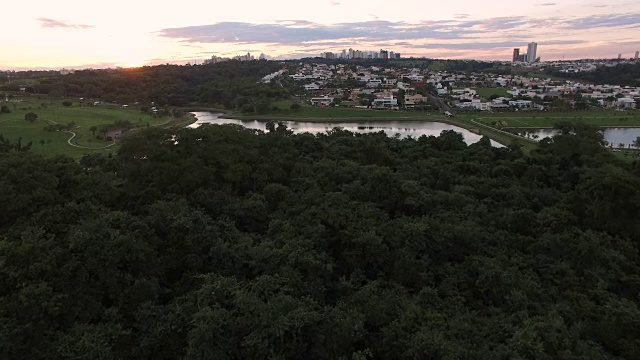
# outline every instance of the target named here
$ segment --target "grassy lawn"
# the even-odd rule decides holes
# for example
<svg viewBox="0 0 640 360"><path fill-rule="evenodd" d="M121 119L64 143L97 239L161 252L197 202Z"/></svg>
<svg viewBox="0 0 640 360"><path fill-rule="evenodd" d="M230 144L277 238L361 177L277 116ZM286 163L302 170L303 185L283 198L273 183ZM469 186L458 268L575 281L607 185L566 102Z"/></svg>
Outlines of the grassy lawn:
<svg viewBox="0 0 640 360"><path fill-rule="evenodd" d="M487 100L493 95L496 95L502 97L508 97L512 96L507 92L507 89L503 88L476 88L475 90L479 96Z"/></svg>
<svg viewBox="0 0 640 360"><path fill-rule="evenodd" d="M97 139L90 129L93 125L99 128L119 120L128 120L135 126L155 126L166 122L168 118L154 118L135 109L127 109L119 107L88 106L75 101L71 107L62 106L62 100L55 100L31 98L25 98L23 102L15 104L11 103L5 104L13 111L8 114L0 114L0 134L14 143L20 137L23 144L32 142L32 152L48 155L67 155L77 158L87 153L115 151L114 147L105 149L104 147L111 144L111 141ZM66 124L73 121L77 127L72 130L77 135L71 142L77 145L95 149L86 149L70 146L67 142L72 135L65 132L47 131L43 129L48 125L57 123ZM23 119L27 112L34 112L39 116L33 124Z"/></svg>
<svg viewBox="0 0 640 360"><path fill-rule="evenodd" d="M529 113L525 112L513 113L460 115L466 119L475 118L476 121L486 124L490 124L495 121L506 122L508 127L517 128L527 127L532 128L548 128L552 127L559 122L572 122L604 127L633 127L640 126L640 111L619 112L615 111L586 111L584 112L569 112Z"/></svg>
<svg viewBox="0 0 640 360"><path fill-rule="evenodd" d="M457 117L455 118L447 118L442 121L447 123L467 129L482 136L486 136L504 145L509 145L515 140L521 144L525 153L528 153L537 147L537 143L523 138L518 137L518 136L494 129L490 127L484 127L472 122L471 119Z"/></svg>

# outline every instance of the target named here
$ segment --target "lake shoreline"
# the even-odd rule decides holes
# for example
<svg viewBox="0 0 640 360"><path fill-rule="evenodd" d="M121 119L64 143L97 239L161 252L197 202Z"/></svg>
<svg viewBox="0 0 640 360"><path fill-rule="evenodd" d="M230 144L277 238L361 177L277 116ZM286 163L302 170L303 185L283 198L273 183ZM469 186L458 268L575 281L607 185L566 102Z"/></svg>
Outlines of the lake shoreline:
<svg viewBox="0 0 640 360"><path fill-rule="evenodd" d="M198 117L198 121L190 127L196 127L200 124L209 123L213 124L234 123L252 129L265 130L267 121L281 121L286 123L291 130L298 132L323 133L335 127L341 127L348 131L359 133L368 133L382 131L391 136L398 134L405 136L411 136L416 138L423 135L439 136L440 132L444 130L453 130L462 134L472 143L480 140L481 136L488 136L498 146L504 146L517 136L510 134L496 134L498 130L491 130L491 134L481 126L460 119L441 117L420 118L410 117L372 118L368 117L322 118L284 117L264 116L260 117L256 116L238 118L227 114L206 112L193 114Z"/></svg>

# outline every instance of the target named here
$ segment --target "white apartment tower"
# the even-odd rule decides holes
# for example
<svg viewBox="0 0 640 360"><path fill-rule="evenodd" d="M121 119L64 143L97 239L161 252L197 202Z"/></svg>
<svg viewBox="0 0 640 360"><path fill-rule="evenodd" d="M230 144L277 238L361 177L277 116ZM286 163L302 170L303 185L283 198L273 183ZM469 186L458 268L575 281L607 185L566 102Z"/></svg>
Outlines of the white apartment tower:
<svg viewBox="0 0 640 360"><path fill-rule="evenodd" d="M635 54L634 60L637 61L638 61L638 59L640 55L640 51L636 51Z"/></svg>
<svg viewBox="0 0 640 360"><path fill-rule="evenodd" d="M537 45L539 45L535 42L532 42L528 44L527 57L527 62L532 63L536 61L537 57Z"/></svg>

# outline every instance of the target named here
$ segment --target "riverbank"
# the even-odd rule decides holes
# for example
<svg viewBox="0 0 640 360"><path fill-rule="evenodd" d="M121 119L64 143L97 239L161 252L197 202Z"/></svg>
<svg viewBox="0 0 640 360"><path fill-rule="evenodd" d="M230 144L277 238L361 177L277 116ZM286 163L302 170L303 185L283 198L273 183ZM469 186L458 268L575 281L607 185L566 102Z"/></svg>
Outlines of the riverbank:
<svg viewBox="0 0 640 360"><path fill-rule="evenodd" d="M537 113L526 112L504 113L490 113L458 114L459 118L473 119L486 125L493 125L500 122L501 127L508 128L533 128L537 129L552 128L558 123L563 122L567 122L578 123L597 127L608 128L640 127L640 111L628 111L624 112L616 111L586 111L582 112L551 112L547 113L543 112Z"/></svg>
<svg viewBox="0 0 640 360"><path fill-rule="evenodd" d="M308 116L304 113L289 115L270 114L264 115L224 114L225 118L243 121L285 121L300 122L323 123L348 123L394 121L409 121L432 122L439 122L459 127L481 136L487 136L492 140L506 146L510 144L515 140L522 144L524 152L528 153L537 146L537 142L497 129L495 129L485 124L474 122L474 119L468 119L429 114L430 113L411 113L399 111L354 110L354 112L360 112L358 116L345 116L347 112L334 112L341 116ZM367 113L367 116L362 116L363 111Z"/></svg>
<svg viewBox="0 0 640 360"><path fill-rule="evenodd" d="M428 115L422 112L421 116L412 116L380 117L342 117L338 118L330 117L313 117L269 115L253 116L246 115L240 116L230 116L226 114L222 116L222 118L236 121L240 124L250 127L256 127L255 122L280 121L300 124L302 127L309 126L303 124L344 124L361 124L361 128L376 127L379 123L382 129L386 126L398 127L399 132L403 133L403 125L398 124L392 125L384 123L398 123L407 122L407 129L416 125L409 122L418 123L440 123L450 125L468 131L473 134L480 136L486 136L497 143L507 146L515 140L522 144L523 150L527 153L532 150L537 146L537 142L481 124L475 123L471 120L461 119L439 115ZM404 114L397 112L394 114ZM383 111L378 113L385 114Z"/></svg>
<svg viewBox="0 0 640 360"><path fill-rule="evenodd" d="M349 122L349 123L367 121L444 121L447 117L436 115L428 115L424 114L412 116L384 116L384 114L380 116L348 116L334 117L330 116L326 117L293 116L289 115L252 115L230 114L224 114L224 118L246 121L283 121L306 122L328 122L332 123ZM390 111L388 114L393 114Z"/></svg>
<svg viewBox="0 0 640 360"><path fill-rule="evenodd" d="M230 113L230 111L226 109L219 108L206 106L188 106L184 107L173 107L174 109L181 110L187 112L204 112L223 113Z"/></svg>

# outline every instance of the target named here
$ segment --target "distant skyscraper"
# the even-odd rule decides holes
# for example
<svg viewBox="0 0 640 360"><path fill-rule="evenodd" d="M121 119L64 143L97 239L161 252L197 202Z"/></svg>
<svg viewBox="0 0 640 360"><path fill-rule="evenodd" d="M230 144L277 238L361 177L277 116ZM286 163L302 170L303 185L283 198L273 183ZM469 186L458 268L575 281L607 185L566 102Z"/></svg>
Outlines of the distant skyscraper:
<svg viewBox="0 0 640 360"><path fill-rule="evenodd" d="M635 54L634 60L637 61L638 61L638 59L640 55L640 51L636 51Z"/></svg>
<svg viewBox="0 0 640 360"><path fill-rule="evenodd" d="M532 63L536 61L537 57L537 45L539 45L535 42L532 42L528 44L527 57L527 62Z"/></svg>
<svg viewBox="0 0 640 360"><path fill-rule="evenodd" d="M518 62L520 57L520 49L518 48L514 49L513 50L512 62Z"/></svg>
<svg viewBox="0 0 640 360"><path fill-rule="evenodd" d="M620 60L622 56L622 55L620 52L618 55L618 59Z"/></svg>

